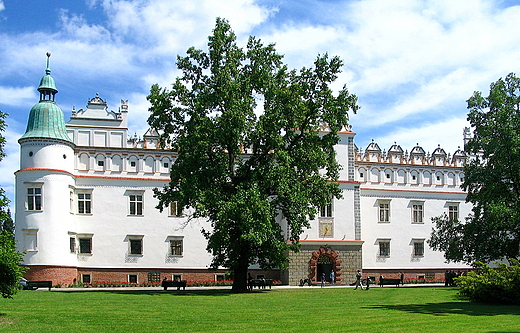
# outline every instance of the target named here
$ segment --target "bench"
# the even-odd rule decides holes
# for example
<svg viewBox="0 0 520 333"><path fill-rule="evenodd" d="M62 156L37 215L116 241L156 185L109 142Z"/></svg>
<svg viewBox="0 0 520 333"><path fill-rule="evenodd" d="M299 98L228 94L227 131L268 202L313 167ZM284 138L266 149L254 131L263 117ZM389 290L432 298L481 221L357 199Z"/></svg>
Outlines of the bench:
<svg viewBox="0 0 520 333"><path fill-rule="evenodd" d="M266 289L268 286L270 290L273 285L273 280L271 279L257 279L259 280L254 280L252 281L253 283L252 287L254 288L255 287L265 289Z"/></svg>
<svg viewBox="0 0 520 333"><path fill-rule="evenodd" d="M300 279L299 286L302 287L306 284L309 286L312 286L312 282L310 278L309 280L308 278L306 279Z"/></svg>
<svg viewBox="0 0 520 333"><path fill-rule="evenodd" d="M380 278L379 283L379 284L381 287L385 285L394 285L397 287L399 287L401 283L401 279L396 279Z"/></svg>
<svg viewBox="0 0 520 333"><path fill-rule="evenodd" d="M27 289L30 290L35 290L41 287L42 288L48 288L50 292L52 285L52 281L27 281Z"/></svg>
<svg viewBox="0 0 520 333"><path fill-rule="evenodd" d="M184 291L188 282L186 280L178 281L170 281L165 279L165 280L162 281L162 288L163 286L164 290L167 290L168 287L177 287L177 290L180 290L180 288L183 288Z"/></svg>

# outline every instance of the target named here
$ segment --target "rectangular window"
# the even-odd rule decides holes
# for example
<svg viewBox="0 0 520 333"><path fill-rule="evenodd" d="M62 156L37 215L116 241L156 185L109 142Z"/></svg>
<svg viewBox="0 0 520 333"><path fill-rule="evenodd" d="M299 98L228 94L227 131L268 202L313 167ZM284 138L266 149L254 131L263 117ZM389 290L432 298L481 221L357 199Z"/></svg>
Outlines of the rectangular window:
<svg viewBox="0 0 520 333"><path fill-rule="evenodd" d="M78 200L78 214L91 214L91 201L92 203L91 197L91 193L79 193L77 194Z"/></svg>
<svg viewBox="0 0 520 333"><path fill-rule="evenodd" d="M153 271L148 273L148 282L160 282L160 272Z"/></svg>
<svg viewBox="0 0 520 333"><path fill-rule="evenodd" d="M37 242L37 237L38 229L22 229L23 235L23 245L24 251L32 252L33 251L38 251Z"/></svg>
<svg viewBox="0 0 520 333"><path fill-rule="evenodd" d="M31 188L27 188L27 207L26 207L28 211L41 211L42 209L42 188L40 187L29 187Z"/></svg>
<svg viewBox="0 0 520 333"><path fill-rule="evenodd" d="M130 201L129 214L132 215L143 215L143 195L132 194L128 196Z"/></svg>
<svg viewBox="0 0 520 333"><path fill-rule="evenodd" d="M79 238L79 253L82 254L91 254L92 252L92 238L88 237L90 238Z"/></svg>
<svg viewBox="0 0 520 333"><path fill-rule="evenodd" d="M89 274L82 274L82 282L85 284L90 284L91 282L91 275Z"/></svg>
<svg viewBox="0 0 520 333"><path fill-rule="evenodd" d="M69 244L70 248L70 252L73 253L77 252L76 251L76 238L74 237L70 237Z"/></svg>
<svg viewBox="0 0 520 333"><path fill-rule="evenodd" d="M170 203L170 208L169 215L172 216L178 217L182 216L182 212L179 209L178 203L175 201Z"/></svg>
<svg viewBox="0 0 520 333"><path fill-rule="evenodd" d="M379 205L379 222L382 223L389 222L390 211L389 206L390 208L389 202L380 202Z"/></svg>
<svg viewBox="0 0 520 333"><path fill-rule="evenodd" d="M423 203L415 202L417 203L412 203L412 223L423 223L424 212L423 211Z"/></svg>
<svg viewBox="0 0 520 333"><path fill-rule="evenodd" d="M128 282L131 283L138 283L138 276L135 274L129 274L128 277Z"/></svg>
<svg viewBox="0 0 520 333"><path fill-rule="evenodd" d="M448 214L449 220L456 221L457 221L459 217L458 208L459 208L458 205L454 204L450 204L448 207Z"/></svg>
<svg viewBox="0 0 520 333"><path fill-rule="evenodd" d="M179 238L175 239L170 239L170 250L169 252L171 256L182 256L183 254L183 239L177 239Z"/></svg>
<svg viewBox="0 0 520 333"><path fill-rule="evenodd" d="M130 249L129 250L131 255L141 255L143 254L142 239L130 239L129 242Z"/></svg>
<svg viewBox="0 0 520 333"><path fill-rule="evenodd" d="M379 241L379 256L387 257L390 256L390 241Z"/></svg>
<svg viewBox="0 0 520 333"><path fill-rule="evenodd" d="M424 241L422 240L417 240L413 242L414 247L413 250L413 256L417 257L421 257L424 256Z"/></svg>
<svg viewBox="0 0 520 333"><path fill-rule="evenodd" d="M320 217L333 217L333 214L332 203L321 207L320 210Z"/></svg>

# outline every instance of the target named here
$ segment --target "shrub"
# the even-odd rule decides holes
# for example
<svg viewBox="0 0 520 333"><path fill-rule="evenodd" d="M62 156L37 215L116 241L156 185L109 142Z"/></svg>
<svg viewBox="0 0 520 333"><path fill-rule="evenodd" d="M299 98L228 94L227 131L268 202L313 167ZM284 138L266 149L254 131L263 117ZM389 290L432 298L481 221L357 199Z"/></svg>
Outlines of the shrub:
<svg viewBox="0 0 520 333"><path fill-rule="evenodd" d="M500 263L497 268L490 268L487 264L479 262L475 263L477 270L470 272L466 276L462 276L455 279L456 283L459 288L459 294L472 300L485 303L508 304L520 304L520 264L518 260L514 259L510 259L511 265Z"/></svg>

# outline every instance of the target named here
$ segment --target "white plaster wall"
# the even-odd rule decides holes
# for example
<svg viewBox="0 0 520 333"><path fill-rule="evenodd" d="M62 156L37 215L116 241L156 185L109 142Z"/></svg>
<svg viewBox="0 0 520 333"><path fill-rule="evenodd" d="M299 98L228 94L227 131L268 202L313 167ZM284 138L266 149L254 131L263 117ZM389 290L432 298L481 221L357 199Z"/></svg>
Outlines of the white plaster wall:
<svg viewBox="0 0 520 333"><path fill-rule="evenodd" d="M168 208L161 212L155 208L158 202L153 196L152 188L162 187L165 182L131 179L81 178L77 184L77 188L92 189L92 215L74 215L77 222L76 234L92 234L92 255L77 255L80 266L99 267L182 268L208 268L211 258L206 249L206 241L201 232L202 227L209 229L209 223L196 218L188 222L187 217L176 217L168 216ZM143 191L144 207L142 216L135 216L129 215L129 204L128 191ZM136 235L143 236L143 256L128 255L129 246L128 241L128 235ZM179 257L169 256L169 236L183 236L183 256Z"/></svg>
<svg viewBox="0 0 520 333"><path fill-rule="evenodd" d="M26 141L21 145L20 152L20 169L33 168L44 168L61 170L72 173L74 169L74 162L75 158L73 149L68 145L56 142L57 143L38 141L34 141Z"/></svg>
<svg viewBox="0 0 520 333"><path fill-rule="evenodd" d="M389 190L369 190L362 187L361 202L362 238L365 242L363 248L363 267L368 269L381 268L394 269L417 268L434 268L445 269L451 267L456 268L467 267L461 263L447 265L442 253L429 248L426 241L430 236L433 225L431 218L448 212L447 203L459 202L459 218L464 219L471 210L471 205L465 203L465 195L459 191L450 191L446 189L442 191L426 191L420 192ZM379 206L378 199L390 200L390 223L378 223ZM414 200L423 202L424 215L423 223L412 223L412 211L411 204ZM378 239L390 239L390 257L379 257ZM413 257L413 239L424 239L424 257Z"/></svg>
<svg viewBox="0 0 520 333"><path fill-rule="evenodd" d="M21 171L16 174L16 232L19 250L24 251L23 237L25 229L37 229L37 252L29 251L24 256L24 263L29 264L39 264L72 266L76 265L76 257L70 255L68 231L75 228L74 221L69 209L70 189L73 184L73 179L71 175L65 173L38 170L34 171ZM42 211L27 211L25 208L27 188L31 184L39 184L42 188Z"/></svg>

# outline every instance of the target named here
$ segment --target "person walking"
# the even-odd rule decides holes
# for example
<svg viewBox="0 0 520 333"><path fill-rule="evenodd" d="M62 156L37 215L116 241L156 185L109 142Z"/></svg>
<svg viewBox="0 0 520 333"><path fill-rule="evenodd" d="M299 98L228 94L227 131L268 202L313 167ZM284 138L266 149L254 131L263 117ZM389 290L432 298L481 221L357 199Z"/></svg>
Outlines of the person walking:
<svg viewBox="0 0 520 333"><path fill-rule="evenodd" d="M331 284L335 284L335 275L334 270L331 270L330 274Z"/></svg>
<svg viewBox="0 0 520 333"><path fill-rule="evenodd" d="M325 278L325 273L322 273L321 278L321 286L322 288L325 286L326 276Z"/></svg>
<svg viewBox="0 0 520 333"><path fill-rule="evenodd" d="M363 290L363 287L361 283L362 274L360 270L357 270L356 277L356 282L354 290L355 290L359 287L358 286Z"/></svg>

